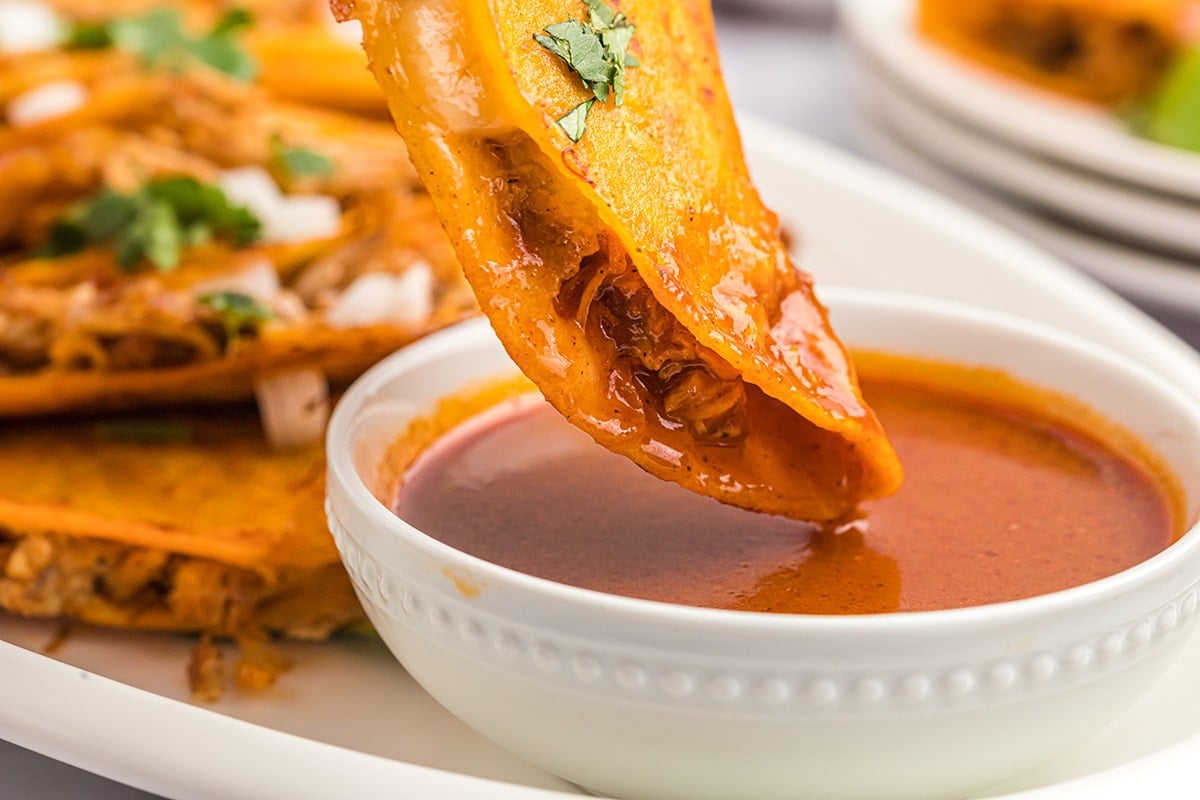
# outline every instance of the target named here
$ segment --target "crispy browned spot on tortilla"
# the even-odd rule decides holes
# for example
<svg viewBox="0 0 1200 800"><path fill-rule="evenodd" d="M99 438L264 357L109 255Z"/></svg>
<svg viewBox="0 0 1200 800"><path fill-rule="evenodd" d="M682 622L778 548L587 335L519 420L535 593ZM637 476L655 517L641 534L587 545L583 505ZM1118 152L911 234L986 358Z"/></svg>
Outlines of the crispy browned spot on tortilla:
<svg viewBox="0 0 1200 800"><path fill-rule="evenodd" d="M545 26L587 13L581 0L337 0L334 11L363 21L366 49L412 158L435 203L483 308L510 354L560 412L608 448L627 455L653 474L745 508L824 520L846 513L862 499L889 494L900 483L900 466L875 417L863 403L846 352L832 333L807 276L795 270L780 239L778 220L762 204L750 181L718 66L711 16L707 2L620 2L619 7L637 27L632 51L643 66L629 71L624 106L595 104L581 142L573 144L554 121L588 96L562 63L531 38Z"/></svg>
<svg viewBox="0 0 1200 800"><path fill-rule="evenodd" d="M930 39L973 60L1053 91L1109 105L1129 102L1150 90L1184 44L1183 26L1189 7L1194 14L1200 6L1192 0L945 0L921 0L916 21L921 32Z"/></svg>

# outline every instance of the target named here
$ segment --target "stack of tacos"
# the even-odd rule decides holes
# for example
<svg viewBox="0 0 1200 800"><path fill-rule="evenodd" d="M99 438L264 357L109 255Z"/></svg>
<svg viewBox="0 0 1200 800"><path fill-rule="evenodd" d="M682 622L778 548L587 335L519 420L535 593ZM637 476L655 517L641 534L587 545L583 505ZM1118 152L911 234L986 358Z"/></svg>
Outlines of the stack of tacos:
<svg viewBox="0 0 1200 800"><path fill-rule="evenodd" d="M241 639L246 683L263 683L264 635L324 638L361 615L326 529L322 508L324 466L320 439L331 394L384 355L431 330L474 312L473 297L370 75L360 46L337 30L322 3L277 0L234 6L216 2L0 0L0 15L22 20L23 37L0 35L0 607L12 613L105 625L202 634L199 655L210 658L209 636ZM222 685L207 661L192 668L197 691L213 697Z"/></svg>

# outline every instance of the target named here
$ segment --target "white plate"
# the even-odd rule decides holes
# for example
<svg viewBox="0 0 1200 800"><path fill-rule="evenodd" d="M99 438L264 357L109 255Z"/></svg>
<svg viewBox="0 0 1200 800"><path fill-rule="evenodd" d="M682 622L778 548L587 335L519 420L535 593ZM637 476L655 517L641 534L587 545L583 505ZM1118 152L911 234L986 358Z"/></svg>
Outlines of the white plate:
<svg viewBox="0 0 1200 800"><path fill-rule="evenodd" d="M869 105L916 150L943 167L1092 229L1103 236L1124 238L1158 250L1200 259L1200 203L1142 190L1046 160L981 135L936 112L894 84L888 76L874 73L871 62L864 61L857 73L856 93L860 102Z"/></svg>
<svg viewBox="0 0 1200 800"><path fill-rule="evenodd" d="M80 630L51 658L32 651L50 639L52 626L1 619L0 667L0 737L126 783L175 798L323 800L330 797L489 800L567 796L572 788L490 745L437 707L378 646L353 640L288 648L297 663L276 689L261 697L233 696L210 709L185 703L182 672L191 643L183 638ZM1200 360L1192 350L1106 290L975 215L841 153L764 124L746 122L742 130L761 189L787 225L803 239L804 261L825 283L908 290L977 304L1056 324L1113 347L1166 374L1189 391L1200 393ZM1199 639L1164 684L1119 723L1070 756L1010 784L1009 789L1035 789L1030 800L1124 800L1132 781L1160 800L1184 799L1175 782L1200 750L1200 742L1164 749L1200 730L1200 683L1191 679L1200 664ZM1111 766L1115 773L1088 777Z"/></svg>
<svg viewBox="0 0 1200 800"><path fill-rule="evenodd" d="M1131 298L1193 317L1200 314L1200 263L1151 254L1050 220L1036 211L998 197L939 166L908 136L913 131L892 126L880 109L872 107L868 104L861 109L865 117L857 132L864 147L876 159L966 205L1033 241Z"/></svg>
<svg viewBox="0 0 1200 800"><path fill-rule="evenodd" d="M927 103L989 135L1070 165L1140 186L1200 200L1200 155L1144 141L1127 132L1114 116L1101 109L1068 100L1006 78L934 48L920 39L913 24L915 0L840 0L842 21L855 47L867 58Z"/></svg>
<svg viewBox="0 0 1200 800"><path fill-rule="evenodd" d="M832 14L835 8L835 0L715 0L714 5L718 10L726 8L749 8L776 15L793 17L800 16L824 16Z"/></svg>

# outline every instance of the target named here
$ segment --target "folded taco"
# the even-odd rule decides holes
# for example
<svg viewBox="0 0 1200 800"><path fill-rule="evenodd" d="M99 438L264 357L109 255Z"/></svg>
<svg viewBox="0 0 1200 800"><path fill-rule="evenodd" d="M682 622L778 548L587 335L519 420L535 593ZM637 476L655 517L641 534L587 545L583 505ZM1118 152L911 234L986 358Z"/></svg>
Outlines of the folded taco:
<svg viewBox="0 0 1200 800"><path fill-rule="evenodd" d="M881 427L861 396L849 356L830 328L809 277L795 269L780 235L778 219L763 205L751 182L721 77L709 3L564 0L525 2L449 0L334 0L335 12L362 23L365 46L401 134L457 248L459 259L492 325L514 360L567 419L656 476L751 510L824 520L845 515L863 499L887 495L900 484L900 465Z"/></svg>
<svg viewBox="0 0 1200 800"><path fill-rule="evenodd" d="M0 417L118 409L281 396L277 379L344 382L411 339L472 312L474 303L434 210L389 122L328 104L325 97L277 91L269 78L288 71L286 42L300 41L307 52L321 46L355 60L369 83L361 51L338 43L317 27L246 18L188 27L195 5L187 12L153 8L78 26L74 35L94 38L19 57L0 58L0 107L8 124L0 124ZM145 37L174 30L166 52L145 53ZM203 61L216 50L224 60Z"/></svg>
<svg viewBox="0 0 1200 800"><path fill-rule="evenodd" d="M27 617L47 617L124 628L198 633L257 641L266 634L320 640L363 616L326 529L323 512L324 462L320 444L281 452L268 446L254 411L243 408L148 417L83 420L9 421L0 425L0 598L0 609Z"/></svg>
<svg viewBox="0 0 1200 800"><path fill-rule="evenodd" d="M343 384L412 338L473 312L474 300L435 213L390 122L359 45L338 42L312 2L265 1L246 14L236 3L56 0L52 35L39 49L0 53L0 609L19 615L115 627L202 634L189 673L199 696L213 699L221 689L212 637L236 638L239 683L263 686L283 667L266 636L319 639L362 617L326 528L322 506L324 461L320 443L331 384ZM248 401L257 397L262 422Z"/></svg>

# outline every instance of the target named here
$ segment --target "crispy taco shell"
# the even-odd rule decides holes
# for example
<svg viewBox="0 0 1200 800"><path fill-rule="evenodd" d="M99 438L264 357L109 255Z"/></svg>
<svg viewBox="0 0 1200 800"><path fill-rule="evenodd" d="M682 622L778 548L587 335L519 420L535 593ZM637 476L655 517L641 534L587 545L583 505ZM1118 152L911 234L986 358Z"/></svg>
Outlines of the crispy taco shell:
<svg viewBox="0 0 1200 800"><path fill-rule="evenodd" d="M255 414L239 409L174 415L167 420L10 421L0 428L0 607L25 616L65 618L112 626L236 635L256 628L303 638L321 638L362 616L326 528L323 511L324 461L320 445L283 453L268 449Z"/></svg>
<svg viewBox="0 0 1200 800"><path fill-rule="evenodd" d="M393 325L375 325L345 330L322 327L280 333L249 344L231 356L212 358L177 367L118 370L50 370L32 374L0 378L0 405L3 415L17 417L76 411L94 412L244 400L253 394L255 381L283 372L310 368L322 371L333 384L344 386L375 363L416 338L420 332Z"/></svg>
<svg viewBox="0 0 1200 800"><path fill-rule="evenodd" d="M652 474L749 509L817 519L838 518L863 499L891 493L900 482L899 462L873 414L862 401L850 360L831 330L808 277L795 270L780 238L777 217L763 206L750 181L720 72L709 4L695 0L665 4L627 0L616 5L636 27L631 50L642 66L629 70L623 106L596 102L581 140L575 143L555 121L589 97L576 77L532 36L549 25L588 14L580 0L334 0L335 14L361 19L369 58L418 172L432 196L479 301L509 353L559 411L605 446L630 457Z"/></svg>

